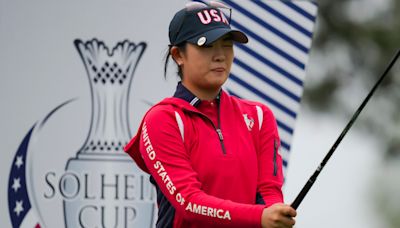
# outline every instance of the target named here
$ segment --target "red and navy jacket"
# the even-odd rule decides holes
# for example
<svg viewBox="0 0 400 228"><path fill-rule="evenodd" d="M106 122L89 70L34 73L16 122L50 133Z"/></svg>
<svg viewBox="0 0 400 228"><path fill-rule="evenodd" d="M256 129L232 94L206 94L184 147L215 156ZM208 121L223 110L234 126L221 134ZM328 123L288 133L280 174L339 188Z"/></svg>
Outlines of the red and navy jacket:
<svg viewBox="0 0 400 228"><path fill-rule="evenodd" d="M157 194L157 202L159 207L157 227L261 227L261 217L263 209L275 203L283 202L283 197L281 189L283 183L282 160L278 150L280 143L275 119L271 111L261 103L244 100L231 96L222 90L214 102L201 101L179 82L174 97L167 98L152 107L146 114L135 137L128 143L124 149L135 161L140 168L151 175L151 182L156 186Z"/></svg>

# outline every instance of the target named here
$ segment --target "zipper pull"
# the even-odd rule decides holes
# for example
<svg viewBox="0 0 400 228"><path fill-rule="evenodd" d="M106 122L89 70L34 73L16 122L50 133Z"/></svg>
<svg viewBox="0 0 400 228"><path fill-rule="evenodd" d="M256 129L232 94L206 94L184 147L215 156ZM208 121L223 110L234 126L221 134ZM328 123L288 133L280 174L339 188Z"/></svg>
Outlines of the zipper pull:
<svg viewBox="0 0 400 228"><path fill-rule="evenodd" d="M219 137L220 141L223 141L223 135L221 129L216 129L217 132Z"/></svg>

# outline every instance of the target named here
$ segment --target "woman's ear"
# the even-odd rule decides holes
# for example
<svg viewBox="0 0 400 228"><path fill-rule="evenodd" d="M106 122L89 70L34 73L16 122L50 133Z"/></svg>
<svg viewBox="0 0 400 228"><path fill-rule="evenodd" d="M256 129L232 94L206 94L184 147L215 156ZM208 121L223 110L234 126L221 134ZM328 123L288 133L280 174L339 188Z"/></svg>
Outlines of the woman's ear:
<svg viewBox="0 0 400 228"><path fill-rule="evenodd" d="M182 66L183 62L182 58L183 60L182 54L178 47L177 46L173 46L172 48L171 46L170 53L173 59L177 64L178 66Z"/></svg>

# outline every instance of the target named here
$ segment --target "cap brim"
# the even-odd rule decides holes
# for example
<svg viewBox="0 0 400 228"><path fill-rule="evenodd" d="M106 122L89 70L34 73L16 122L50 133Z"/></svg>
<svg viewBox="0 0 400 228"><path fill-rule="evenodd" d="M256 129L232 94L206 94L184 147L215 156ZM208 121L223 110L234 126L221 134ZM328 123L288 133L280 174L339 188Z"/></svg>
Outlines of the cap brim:
<svg viewBox="0 0 400 228"><path fill-rule="evenodd" d="M187 40L189 42L195 44L199 46L206 45L208 45L212 43L227 34L231 34L232 36L232 40L239 43L247 43L248 41L248 37L242 32L238 30L233 30L229 28L220 28L216 29L213 29L202 34ZM205 41L199 43L200 39L204 39L205 36Z"/></svg>

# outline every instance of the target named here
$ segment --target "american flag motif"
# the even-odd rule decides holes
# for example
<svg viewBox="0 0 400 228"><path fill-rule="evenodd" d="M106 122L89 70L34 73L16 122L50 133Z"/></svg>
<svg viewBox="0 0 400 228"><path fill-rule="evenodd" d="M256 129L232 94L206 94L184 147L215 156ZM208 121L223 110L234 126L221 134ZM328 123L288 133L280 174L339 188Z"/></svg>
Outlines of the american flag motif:
<svg viewBox="0 0 400 228"><path fill-rule="evenodd" d="M24 138L17 151L13 161L9 178L8 185L8 207L11 220L13 228L40 228L41 226L35 210L33 209L28 195L27 178L27 170L26 166L27 162L27 154L28 148L32 133L36 126L33 126Z"/></svg>
<svg viewBox="0 0 400 228"><path fill-rule="evenodd" d="M231 27L245 32L250 40L248 44L239 44L235 46L235 57L230 76L225 86L229 93L236 96L265 103L273 112L277 120L278 129L281 139L280 153L283 159L284 173L286 172L297 114L299 110L302 96L308 58L312 40L312 36L318 8L314 2L308 1L279 1L275 0L261 1L241 1L223 0L222 2L232 9Z"/></svg>
<svg viewBox="0 0 400 228"><path fill-rule="evenodd" d="M37 131L41 129L44 125L55 112L76 99L70 99L57 106L52 110L40 121L30 129L23 139L14 157L9 177L8 186L8 205L9 213L12 225L13 228L40 228L45 226L38 215L40 214L38 210L32 203L33 198L30 198L29 189L32 185L29 186L29 181L32 181L32 174L27 169L27 160L30 141Z"/></svg>

